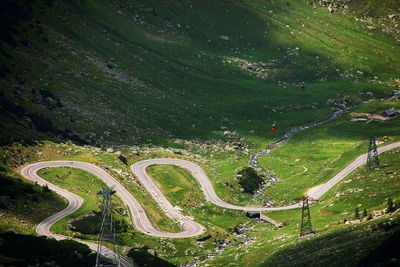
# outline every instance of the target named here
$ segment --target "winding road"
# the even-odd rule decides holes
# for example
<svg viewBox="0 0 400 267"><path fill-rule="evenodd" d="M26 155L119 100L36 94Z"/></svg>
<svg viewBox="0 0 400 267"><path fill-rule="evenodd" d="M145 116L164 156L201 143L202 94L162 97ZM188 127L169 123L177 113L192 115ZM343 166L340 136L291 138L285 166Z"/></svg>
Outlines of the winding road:
<svg viewBox="0 0 400 267"><path fill-rule="evenodd" d="M39 235L43 235L59 239L64 239L69 237L52 233L49 229L54 223L77 210L84 203L82 198L45 180L37 175L37 171L44 168L63 167L69 167L81 169L93 174L103 181L109 186L115 186L116 193L127 206L131 212L134 225L140 231L146 234L159 237L178 238L194 237L205 232L205 227L195 221L191 218L182 214L179 210L175 209L155 184L146 171L147 166L158 164L175 165L187 169L198 182L207 200L218 206L229 209L248 211L284 210L302 207L300 203L296 203L288 206L246 207L233 205L225 202L218 197L211 183L203 169L195 163L187 160L175 158L155 158L137 162L131 166L131 170L162 209L166 215L180 223L182 231L177 233L165 232L161 231L153 226L140 204L128 190L118 181L103 169L93 164L84 162L72 161L56 161L42 162L29 165L22 169L23 176L41 185L46 185L52 190L64 197L69 201L68 207L43 221L37 226L36 230ZM324 194L354 170L364 164L365 165L367 153L360 156L327 182L314 188L309 194L310 198L317 199ZM378 154L400 146L400 142L397 142L378 148ZM87 245L93 250L97 250L97 244L76 240ZM122 266L130 266L129 262L122 258Z"/></svg>

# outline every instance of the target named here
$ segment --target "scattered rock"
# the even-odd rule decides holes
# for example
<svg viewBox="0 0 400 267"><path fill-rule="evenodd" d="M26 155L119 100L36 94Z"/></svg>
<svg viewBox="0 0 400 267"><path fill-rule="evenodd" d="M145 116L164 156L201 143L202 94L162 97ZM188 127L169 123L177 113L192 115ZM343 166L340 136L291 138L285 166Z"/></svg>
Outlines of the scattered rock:
<svg viewBox="0 0 400 267"><path fill-rule="evenodd" d="M389 108L391 109L388 109L381 113L382 116L387 117L393 117L397 115L398 114L400 113L398 112L393 108Z"/></svg>
<svg viewBox="0 0 400 267"><path fill-rule="evenodd" d="M220 39L228 41L226 40L229 40L229 37L224 35L222 35L221 34Z"/></svg>
<svg viewBox="0 0 400 267"><path fill-rule="evenodd" d="M368 119L364 118L355 118L350 120L351 122L364 121L368 121Z"/></svg>
<svg viewBox="0 0 400 267"><path fill-rule="evenodd" d="M235 139L240 139L240 134L236 132L224 131L223 135L224 133L224 137L225 136Z"/></svg>
<svg viewBox="0 0 400 267"><path fill-rule="evenodd" d="M226 182L225 185L230 188L233 188L232 184L228 182Z"/></svg>

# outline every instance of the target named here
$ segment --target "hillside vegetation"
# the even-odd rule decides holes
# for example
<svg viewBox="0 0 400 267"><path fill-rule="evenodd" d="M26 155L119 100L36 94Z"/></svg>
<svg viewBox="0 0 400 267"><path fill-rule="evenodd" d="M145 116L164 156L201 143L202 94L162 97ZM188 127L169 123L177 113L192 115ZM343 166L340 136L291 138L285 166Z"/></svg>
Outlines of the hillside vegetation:
<svg viewBox="0 0 400 267"><path fill-rule="evenodd" d="M35 227L38 223L47 218L49 213L54 213L61 210L67 206L65 200L60 197L46 187L44 187L25 181L22 177L3 165L0 165L0 221L0 232L13 231L19 233L26 233L33 234L35 231ZM33 212L36 216L31 216Z"/></svg>
<svg viewBox="0 0 400 267"><path fill-rule="evenodd" d="M222 138L221 129L227 128L238 131L255 145L269 142L291 127L326 118L333 112L326 104L327 99L342 98L347 94L356 102L371 95L359 95L359 91L372 92L373 96L391 95L392 89L385 86L398 84L399 53L398 44L391 36L380 31L369 30L365 24L341 13L329 13L326 8L300 1L188 1L121 1L32 1L2 1L1 93L2 141L39 138L66 139L103 146L107 144L130 144L148 142L163 144L174 138L192 139ZM277 131L271 132L268 127L274 121L278 122ZM306 82L306 92L301 92L298 88L302 82ZM389 9L396 11L394 3Z"/></svg>
<svg viewBox="0 0 400 267"><path fill-rule="evenodd" d="M130 164L155 157L180 157L194 161L203 168L221 200L237 205L288 204L303 196L308 189L326 182L358 156L368 150L368 136L375 136L379 146L400 140L399 115L387 120L355 120L351 112L378 115L390 108L399 109L400 72L400 1L346 0L244 0L240 1L142 0L99 1L93 0L5 0L0 3L0 181L0 264L29 265L58 265L63 257L76 256L69 265L93 263L93 253L72 241L58 242L35 236L35 226L48 215L66 206L65 201L47 189L26 181L18 174L24 164L48 160L73 160L97 163L118 178L140 203L153 225L163 231L180 232L180 225L168 217L130 171ZM188 171L175 166L163 165L150 166L147 171L171 203L208 229L203 235L194 238L174 239L149 236L132 227L130 215L118 198L113 199L120 253L132 258L138 266L199 264L206 266L273 266L399 264L394 252L398 247L399 223L400 149L395 149L380 155L381 169L372 170L358 169L328 192L311 208L312 222L316 235L304 240L298 240L301 209L264 212L277 222L278 226L245 217L243 212L220 208L206 201L198 184ZM54 225L52 231L82 239L97 240L102 199L96 193L102 183L91 174L71 168L53 168L39 171L42 177L81 196L86 201L78 211ZM260 166L277 178L278 183L259 188L267 178L249 166L249 158L279 141L288 130L327 119L337 110L344 111L341 116L323 124L294 133L289 140L258 160ZM25 256L37 254L36 247L43 247L43 253L52 254L54 259L47 260L40 255L30 260L15 254L20 243L30 244L33 249L25 252ZM394 208L387 210L387 205L393 200Z"/></svg>
<svg viewBox="0 0 400 267"><path fill-rule="evenodd" d="M205 263L214 266L226 266L234 259L238 266L357 266L371 266L368 264L398 264L399 260L395 252L400 247L397 238L399 230L400 209L388 211L388 202L389 198L400 207L399 191L400 187L400 167L398 163L400 159L400 149L391 150L380 155L381 169L377 170L367 170L361 167L352 173L321 198L319 203L312 204L310 209L312 228L317 234L304 240L299 240L301 217L301 209L282 211L265 212L265 214L283 225L282 229L269 229L262 223L251 228L254 241L245 246L228 248L218 257ZM360 217L356 218L356 208L359 212Z"/></svg>
<svg viewBox="0 0 400 267"><path fill-rule="evenodd" d="M65 200L60 197L46 187L31 183L25 180L16 173L1 164L0 165L0 265L5 266L52 265L56 264L59 266L86 266L95 262L95 255L87 246L71 240L59 241L49 239L45 237L37 237L35 231L36 225L49 216L49 215L59 211L67 206Z"/></svg>
<svg viewBox="0 0 400 267"><path fill-rule="evenodd" d="M39 237L28 235L16 234L12 232L7 232L3 233L0 233L0 238L1 242L0 246L1 250L0 255L0 263L4 266L66 266L89 266L94 264L97 256L87 246L72 240L66 240L58 241L44 237Z"/></svg>

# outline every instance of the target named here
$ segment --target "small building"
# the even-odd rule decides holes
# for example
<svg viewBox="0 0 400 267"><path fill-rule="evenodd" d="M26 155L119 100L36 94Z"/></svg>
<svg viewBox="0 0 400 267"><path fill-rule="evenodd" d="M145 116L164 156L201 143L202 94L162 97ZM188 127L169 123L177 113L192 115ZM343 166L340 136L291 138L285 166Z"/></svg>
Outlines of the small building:
<svg viewBox="0 0 400 267"><path fill-rule="evenodd" d="M391 109L388 109L381 113L382 116L387 117L393 117L397 115L399 113L393 108L389 108Z"/></svg>

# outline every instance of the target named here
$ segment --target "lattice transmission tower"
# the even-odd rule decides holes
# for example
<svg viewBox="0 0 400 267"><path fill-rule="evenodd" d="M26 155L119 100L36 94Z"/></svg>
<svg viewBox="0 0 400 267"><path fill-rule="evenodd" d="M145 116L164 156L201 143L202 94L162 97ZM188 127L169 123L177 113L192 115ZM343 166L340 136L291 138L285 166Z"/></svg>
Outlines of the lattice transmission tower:
<svg viewBox="0 0 400 267"><path fill-rule="evenodd" d="M310 199L307 197L303 197L302 200L303 201L302 208L302 215L300 233L300 237L303 236L310 234L315 234L315 233L312 229L311 218L309 205L309 201L318 201L316 200Z"/></svg>
<svg viewBox="0 0 400 267"><path fill-rule="evenodd" d="M100 231L100 236L98 242L97 254L96 259L96 267L115 266L119 267L121 263L120 256L118 253L118 246L116 242L114 225L113 224L113 220L111 204L111 196L117 192L113 190L114 186L108 189L101 187L101 191L97 193L103 196L103 204L102 223ZM112 249L107 248L104 244L108 243L112 245Z"/></svg>
<svg viewBox="0 0 400 267"><path fill-rule="evenodd" d="M374 163L375 168L379 168L379 162L378 155L375 138L374 136L370 136L369 139L369 148L367 156L367 163L366 167L367 169L371 169L371 165Z"/></svg>

